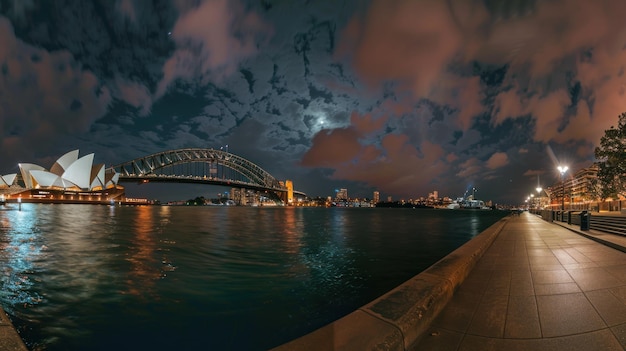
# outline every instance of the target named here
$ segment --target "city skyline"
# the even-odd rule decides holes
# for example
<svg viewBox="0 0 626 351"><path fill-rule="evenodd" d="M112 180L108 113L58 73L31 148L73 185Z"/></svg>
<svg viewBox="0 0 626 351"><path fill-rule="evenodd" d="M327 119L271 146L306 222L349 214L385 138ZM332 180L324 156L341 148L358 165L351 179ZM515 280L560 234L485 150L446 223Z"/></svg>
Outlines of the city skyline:
<svg viewBox="0 0 626 351"><path fill-rule="evenodd" d="M576 171L594 162L593 152L605 130L616 124L624 106L626 26L620 15L626 12L626 3L607 0L592 2L574 0L534 1L433 0L401 1L246 1L242 0L166 1L155 4L129 0L111 2L69 0L50 2L4 2L0 6L0 174L16 173L18 162L49 164L69 150L77 149L97 155L95 162L113 165L157 152L188 147L216 148L229 146L230 152L254 162L280 180L292 180L294 188L311 196L329 196L334 189L347 188L353 197L371 197L374 190L396 199L421 197L435 189L453 199L476 187L478 198L501 203L520 203L537 185L538 175L544 188L560 181L559 164ZM128 185L128 196L181 200L214 192L198 185Z"/></svg>

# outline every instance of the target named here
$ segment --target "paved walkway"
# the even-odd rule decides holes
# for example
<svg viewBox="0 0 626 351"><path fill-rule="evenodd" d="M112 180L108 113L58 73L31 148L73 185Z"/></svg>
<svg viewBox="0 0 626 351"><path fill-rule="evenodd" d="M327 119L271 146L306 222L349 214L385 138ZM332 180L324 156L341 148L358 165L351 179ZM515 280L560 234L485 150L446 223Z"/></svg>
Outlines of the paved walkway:
<svg viewBox="0 0 626 351"><path fill-rule="evenodd" d="M569 225L565 222L561 222L555 221L554 223L577 233L583 236L603 244L614 248L623 252L626 252L626 236L611 234L596 230L592 230L582 231L579 225Z"/></svg>
<svg viewBox="0 0 626 351"><path fill-rule="evenodd" d="M486 252L414 350L569 350L626 350L626 253L617 250L582 236L563 225L549 223L532 214L524 213L520 216L511 218L493 244Z"/></svg>

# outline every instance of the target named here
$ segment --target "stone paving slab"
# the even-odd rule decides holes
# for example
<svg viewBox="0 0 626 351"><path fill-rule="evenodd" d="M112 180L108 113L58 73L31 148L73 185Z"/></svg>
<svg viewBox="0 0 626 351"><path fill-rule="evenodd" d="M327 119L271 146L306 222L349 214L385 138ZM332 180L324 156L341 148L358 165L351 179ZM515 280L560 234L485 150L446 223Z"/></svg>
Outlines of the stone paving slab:
<svg viewBox="0 0 626 351"><path fill-rule="evenodd" d="M485 253L442 311L412 350L613 350L626 350L626 237L579 230L564 223L549 223L532 214L525 213L510 219L491 246ZM622 247L622 251L606 245L610 241L613 246Z"/></svg>

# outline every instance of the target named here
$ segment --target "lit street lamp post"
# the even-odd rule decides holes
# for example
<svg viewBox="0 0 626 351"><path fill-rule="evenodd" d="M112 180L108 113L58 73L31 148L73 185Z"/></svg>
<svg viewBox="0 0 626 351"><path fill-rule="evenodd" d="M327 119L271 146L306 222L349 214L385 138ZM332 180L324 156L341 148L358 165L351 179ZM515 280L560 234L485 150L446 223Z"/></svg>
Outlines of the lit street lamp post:
<svg viewBox="0 0 626 351"><path fill-rule="evenodd" d="M562 185L562 206L561 210L564 211L564 204L565 192L564 175L568 170L568 166L558 166L558 171L560 172Z"/></svg>

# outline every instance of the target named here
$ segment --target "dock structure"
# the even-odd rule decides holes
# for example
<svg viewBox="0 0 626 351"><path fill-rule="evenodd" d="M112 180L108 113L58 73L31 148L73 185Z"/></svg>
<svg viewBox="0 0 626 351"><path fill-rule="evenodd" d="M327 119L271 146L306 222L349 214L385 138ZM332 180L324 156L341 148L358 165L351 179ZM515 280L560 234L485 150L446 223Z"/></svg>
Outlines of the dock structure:
<svg viewBox="0 0 626 351"><path fill-rule="evenodd" d="M526 213L509 219L500 233L427 330L409 350L626 350L626 237L591 231L582 231L576 226L556 222L550 223L533 214Z"/></svg>

